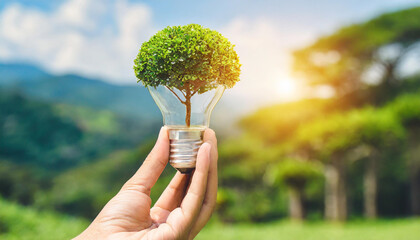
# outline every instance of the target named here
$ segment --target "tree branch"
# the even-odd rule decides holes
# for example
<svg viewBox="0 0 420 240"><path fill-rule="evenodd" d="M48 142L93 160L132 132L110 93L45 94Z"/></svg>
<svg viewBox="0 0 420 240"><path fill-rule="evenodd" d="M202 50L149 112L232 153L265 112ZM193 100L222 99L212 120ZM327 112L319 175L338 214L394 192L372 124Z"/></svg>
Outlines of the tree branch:
<svg viewBox="0 0 420 240"><path fill-rule="evenodd" d="M184 97L185 99L186 97L186 95L182 90L180 91ZM184 88L184 90L185 90L185 89ZM186 91L187 91L187 90L186 89Z"/></svg>
<svg viewBox="0 0 420 240"><path fill-rule="evenodd" d="M197 93L198 91L198 89L192 93L191 96L191 97Z"/></svg>
<svg viewBox="0 0 420 240"><path fill-rule="evenodd" d="M185 101L182 100L170 87L166 86L166 88L172 92L178 99L182 104L185 104ZM182 91L181 92L182 94Z"/></svg>

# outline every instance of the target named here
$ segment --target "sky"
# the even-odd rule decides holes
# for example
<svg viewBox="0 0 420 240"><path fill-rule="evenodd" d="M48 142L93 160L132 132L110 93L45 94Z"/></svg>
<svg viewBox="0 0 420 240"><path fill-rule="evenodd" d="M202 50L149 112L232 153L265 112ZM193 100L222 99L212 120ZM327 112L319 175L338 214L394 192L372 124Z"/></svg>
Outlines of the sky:
<svg viewBox="0 0 420 240"><path fill-rule="evenodd" d="M159 30L167 26L197 23L220 32L233 43L242 63L241 81L233 89L226 91L224 98L239 101L247 101L246 109L254 109L262 105L294 100L311 95L327 96L329 89L308 89L301 80L294 78L290 71L291 60L290 53L294 50L312 43L319 37L333 32L342 26L367 20L383 13L420 5L420 0L351 0L347 1L325 0L297 0L291 1L273 0L261 1L241 0L187 1L151 0L145 1L123 0L65 0L57 1L37 0L1 0L0 5L0 62L22 62L33 63L57 74L74 73L118 84L135 84L136 80L132 68L134 59L142 43Z"/></svg>

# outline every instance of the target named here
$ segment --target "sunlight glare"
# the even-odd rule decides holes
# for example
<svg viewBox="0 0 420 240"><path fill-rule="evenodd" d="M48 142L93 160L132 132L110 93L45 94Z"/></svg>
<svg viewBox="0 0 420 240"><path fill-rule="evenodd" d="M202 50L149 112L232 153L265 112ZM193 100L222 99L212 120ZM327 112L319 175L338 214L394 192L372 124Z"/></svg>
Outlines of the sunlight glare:
<svg viewBox="0 0 420 240"><path fill-rule="evenodd" d="M291 78L287 77L282 77L277 79L277 91L283 100L290 101L297 99L295 98L298 98L297 85L295 80Z"/></svg>

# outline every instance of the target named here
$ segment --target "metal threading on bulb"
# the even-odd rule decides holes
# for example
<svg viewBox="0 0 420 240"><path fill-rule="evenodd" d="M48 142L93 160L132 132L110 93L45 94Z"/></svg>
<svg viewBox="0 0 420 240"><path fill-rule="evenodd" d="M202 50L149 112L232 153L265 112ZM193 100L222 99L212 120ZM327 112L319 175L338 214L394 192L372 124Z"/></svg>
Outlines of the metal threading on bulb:
<svg viewBox="0 0 420 240"><path fill-rule="evenodd" d="M170 151L169 161L172 166L179 171L184 174L189 174L195 169L198 151L203 142L204 129L169 129Z"/></svg>

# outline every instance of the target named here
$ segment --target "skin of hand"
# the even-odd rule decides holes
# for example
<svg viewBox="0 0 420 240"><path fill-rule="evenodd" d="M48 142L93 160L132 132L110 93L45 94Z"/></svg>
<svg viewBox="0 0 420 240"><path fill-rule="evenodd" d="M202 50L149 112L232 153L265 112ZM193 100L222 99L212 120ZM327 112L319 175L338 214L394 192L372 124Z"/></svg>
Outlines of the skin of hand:
<svg viewBox="0 0 420 240"><path fill-rule="evenodd" d="M204 134L204 142L198 152L196 168L192 176L177 172L154 206L150 207L152 202L150 195L151 189L158 179L168 162L169 156L169 141L167 127L162 127L156 144L139 169L132 178L127 181L117 195L110 200L87 229L74 239L78 240L109 239L193 239L205 225L211 216L215 206L218 182L217 177L217 163L218 157L216 136L213 130L207 129Z"/></svg>

